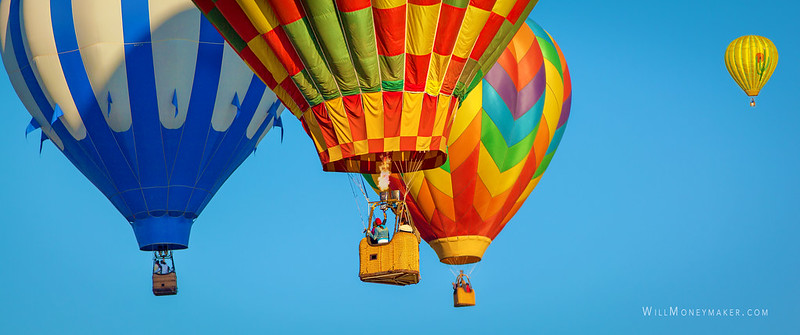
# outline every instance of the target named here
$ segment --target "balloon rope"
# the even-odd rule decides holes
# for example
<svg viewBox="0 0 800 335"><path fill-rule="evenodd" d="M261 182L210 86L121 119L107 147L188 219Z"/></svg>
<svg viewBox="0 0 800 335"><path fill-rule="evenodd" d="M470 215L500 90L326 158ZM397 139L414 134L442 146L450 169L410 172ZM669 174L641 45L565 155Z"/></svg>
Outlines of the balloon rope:
<svg viewBox="0 0 800 335"><path fill-rule="evenodd" d="M399 174L405 185L405 190L403 196L403 200L405 201L408 193L412 184L418 176L419 174L413 172L418 172L422 166L424 160L421 158L412 158L407 165L409 169L405 170L403 165L397 164L397 169L400 173ZM409 177L408 176L409 174L413 174Z"/></svg>
<svg viewBox="0 0 800 335"><path fill-rule="evenodd" d="M454 276L458 276L458 275L454 270L454 265L448 265L448 269Z"/></svg>
<svg viewBox="0 0 800 335"><path fill-rule="evenodd" d="M468 275L470 275L471 276L474 270L475 270L479 267L480 263L478 262L479 263L474 263L471 268Z"/></svg>
<svg viewBox="0 0 800 335"><path fill-rule="evenodd" d="M415 172L419 172L421 167L422 167L423 159L420 158L420 159L415 162L414 163L413 170L408 172L407 174L411 174L411 176L408 180L406 186L411 185L419 175L420 174ZM404 182L406 181L405 179Z"/></svg>
<svg viewBox="0 0 800 335"><path fill-rule="evenodd" d="M351 188L353 184L361 192L365 202L367 204L364 210L361 210L360 204L360 200L354 195L354 200L359 211L359 215L361 216L362 220L362 224L365 228L369 227L370 222L366 222L370 219L365 219L363 215L367 210L369 206L369 202L370 200L363 186L363 182L359 183L359 178L363 178L361 175L349 174L351 178Z"/></svg>
<svg viewBox="0 0 800 335"><path fill-rule="evenodd" d="M356 174L348 173L351 179L352 184L350 185L354 184L356 185L364 197L365 201L368 202L370 201L365 189L362 187L363 183L359 183L359 177L364 178L360 175L359 174L357 178L355 175Z"/></svg>
<svg viewBox="0 0 800 335"><path fill-rule="evenodd" d="M405 172L402 165L398 164L396 164L397 169L399 173L400 177L404 184L403 197L403 201L405 202L406 201L406 197L409 191L409 185L406 179L406 172Z"/></svg>
<svg viewBox="0 0 800 335"><path fill-rule="evenodd" d="M480 266L480 263L473 263L471 266L471 267L467 274L469 276L471 276L474 271ZM458 266L452 265L448 265L448 269L452 274L456 276L458 275L454 269L458 268Z"/></svg>
<svg viewBox="0 0 800 335"><path fill-rule="evenodd" d="M366 221L361 210L358 197L356 193L355 194L355 189L353 185L354 184L358 185L354 180L352 174L348 173L347 172L348 179L351 190L357 211L361 220L362 228L367 229L366 225ZM366 194L363 195L366 197Z"/></svg>

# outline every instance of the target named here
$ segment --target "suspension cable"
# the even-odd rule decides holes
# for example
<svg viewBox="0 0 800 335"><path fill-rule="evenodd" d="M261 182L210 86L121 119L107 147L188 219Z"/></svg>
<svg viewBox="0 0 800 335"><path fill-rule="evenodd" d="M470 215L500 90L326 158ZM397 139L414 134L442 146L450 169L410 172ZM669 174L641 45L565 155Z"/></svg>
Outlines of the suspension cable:
<svg viewBox="0 0 800 335"><path fill-rule="evenodd" d="M354 181L354 178L351 173L347 173L348 179L348 183L351 189L356 208L357 211L361 220L362 227L367 230L366 222L363 215L360 205L358 197L355 191L355 187L352 185L356 184L360 188L362 187ZM362 193L367 199L368 203L368 198L362 189Z"/></svg>
<svg viewBox="0 0 800 335"><path fill-rule="evenodd" d="M474 271L480 266L480 262L476 262L478 263L473 263L468 275L470 275L471 276L473 272Z"/></svg>

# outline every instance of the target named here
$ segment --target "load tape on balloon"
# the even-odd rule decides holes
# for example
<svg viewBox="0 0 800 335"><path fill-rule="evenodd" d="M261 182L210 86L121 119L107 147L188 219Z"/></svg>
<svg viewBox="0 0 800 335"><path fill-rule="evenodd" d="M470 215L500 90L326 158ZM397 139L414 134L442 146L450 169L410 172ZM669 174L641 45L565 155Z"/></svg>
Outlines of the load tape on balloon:
<svg viewBox="0 0 800 335"><path fill-rule="evenodd" d="M378 173L378 164L387 153L392 153L392 170L396 172L438 167L446 161L446 147L454 110L496 61L503 49L535 5L538 0L338 0L334 1L286 0L193 0L245 61L302 123L315 145L325 171Z"/></svg>

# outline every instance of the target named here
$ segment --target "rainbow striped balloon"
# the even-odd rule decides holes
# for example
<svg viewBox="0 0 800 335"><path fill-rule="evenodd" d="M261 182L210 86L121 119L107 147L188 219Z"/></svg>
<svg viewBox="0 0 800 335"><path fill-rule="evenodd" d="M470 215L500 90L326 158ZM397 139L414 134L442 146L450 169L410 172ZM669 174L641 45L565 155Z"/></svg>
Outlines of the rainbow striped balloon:
<svg viewBox="0 0 800 335"><path fill-rule="evenodd" d="M559 48L550 35L529 18L482 81L466 99L455 116L448 143L448 160L442 167L405 175L403 179L408 185L409 206L415 223L421 235L437 253L443 263L464 264L480 261L487 247L521 206L538 182L553 156L564 132L569 115L571 98L571 85L566 62ZM391 188L404 188L400 179L393 178Z"/></svg>

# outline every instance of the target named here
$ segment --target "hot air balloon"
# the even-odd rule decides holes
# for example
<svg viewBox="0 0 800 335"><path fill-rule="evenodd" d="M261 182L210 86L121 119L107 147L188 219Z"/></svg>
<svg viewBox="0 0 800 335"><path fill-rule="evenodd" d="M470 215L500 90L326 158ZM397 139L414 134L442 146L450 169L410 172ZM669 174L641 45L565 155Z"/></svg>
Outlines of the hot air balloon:
<svg viewBox="0 0 800 335"><path fill-rule="evenodd" d="M300 121L314 143L325 171L378 173L380 163L389 156L392 171L401 172L433 168L444 164L447 139L454 109L497 59L502 49L521 25L538 0L492 0L484 1L438 0L415 1L397 0L339 0L333 1L257 0L193 0L241 56Z"/></svg>
<svg viewBox="0 0 800 335"><path fill-rule="evenodd" d="M281 108L274 94L249 69L189 0L83 0L77 1L11 0L0 3L0 40L3 62L13 86L32 118L27 132L42 127L42 141L49 139L111 202L132 226L140 251L155 251L153 292L158 295L177 293L171 250L187 249L192 224L225 180L254 150L260 140L273 125L278 124Z"/></svg>
<svg viewBox="0 0 800 335"><path fill-rule="evenodd" d="M402 175L392 174L390 188L407 189L408 205L414 223L420 234L436 252L442 262L448 264L467 264L480 261L487 247L514 215L539 181L552 158L565 130L571 103L571 86L569 72L563 55L551 36L529 18L504 50L497 62L459 108L449 135L448 150L448 162L439 168ZM470 287L472 303L458 300L459 281L453 285L456 292L456 306L474 305L474 293ZM377 175L364 176L376 188Z"/></svg>
<svg viewBox="0 0 800 335"><path fill-rule="evenodd" d="M778 53L776 48L772 41L765 37L754 35L746 35L738 38L731 42L727 48L725 54L725 63L728 71L735 81L745 92L751 99L750 106L755 107L755 98L774 72L778 62Z"/></svg>

